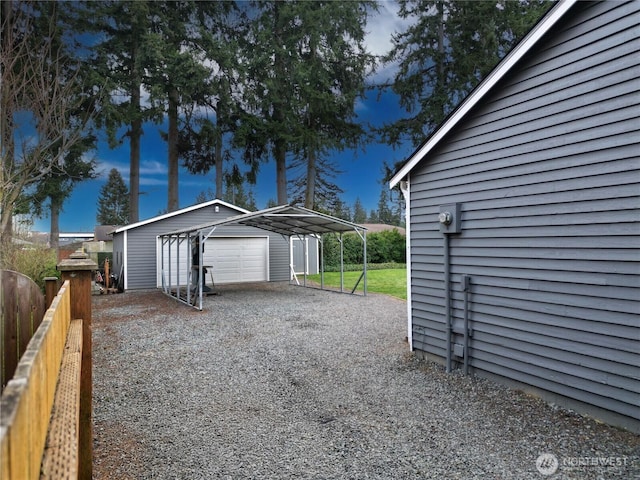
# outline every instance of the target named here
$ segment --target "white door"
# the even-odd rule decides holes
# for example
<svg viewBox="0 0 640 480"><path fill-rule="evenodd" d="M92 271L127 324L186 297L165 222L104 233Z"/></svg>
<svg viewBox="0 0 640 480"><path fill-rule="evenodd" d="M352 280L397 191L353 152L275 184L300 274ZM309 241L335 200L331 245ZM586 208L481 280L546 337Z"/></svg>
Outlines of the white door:
<svg viewBox="0 0 640 480"><path fill-rule="evenodd" d="M269 277L268 267L269 263L268 237L211 237L206 240L203 261L204 266L213 268L213 279L216 284L231 283L268 281ZM206 273L208 283L211 274Z"/></svg>

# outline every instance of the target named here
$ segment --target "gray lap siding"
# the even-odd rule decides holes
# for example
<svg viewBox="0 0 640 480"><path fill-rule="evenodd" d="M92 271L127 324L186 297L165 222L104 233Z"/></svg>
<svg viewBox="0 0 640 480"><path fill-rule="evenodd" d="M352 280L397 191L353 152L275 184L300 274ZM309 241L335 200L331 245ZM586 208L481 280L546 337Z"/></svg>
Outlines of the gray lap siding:
<svg viewBox="0 0 640 480"><path fill-rule="evenodd" d="M151 289L156 288L157 276L157 237L168 232L227 218L241 213L218 204L219 211L215 212L213 205L129 229L114 236L114 257L120 247L127 260L127 289ZM279 281L288 279L288 240L278 234L274 234L257 228L237 226L224 226L216 229L213 236L269 236L269 281Z"/></svg>
<svg viewBox="0 0 640 480"><path fill-rule="evenodd" d="M437 221L439 205L461 202L463 231L450 237L452 311L456 343L462 343L463 309L462 275L471 275L470 314L472 326L471 367L639 420L640 369L638 312L640 259L639 130L640 91L638 81L638 3L581 4L577 14L554 31L552 36L510 73L423 162L417 165L410 174L412 321L413 348L440 357L445 357L443 239Z"/></svg>

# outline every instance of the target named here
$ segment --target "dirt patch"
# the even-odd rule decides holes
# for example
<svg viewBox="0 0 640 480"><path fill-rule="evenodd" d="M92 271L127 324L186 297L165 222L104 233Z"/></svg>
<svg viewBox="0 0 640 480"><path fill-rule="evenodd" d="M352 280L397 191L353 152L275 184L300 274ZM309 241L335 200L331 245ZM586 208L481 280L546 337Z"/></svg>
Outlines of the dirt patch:
<svg viewBox="0 0 640 480"><path fill-rule="evenodd" d="M146 448L143 437L128 429L124 424L111 424L104 422L95 422L94 428L93 478L97 480L134 480L144 477L145 467L142 455ZM112 441L117 438L117 442Z"/></svg>
<svg viewBox="0 0 640 480"><path fill-rule="evenodd" d="M182 317L187 317L191 315L197 315L198 311L187 306L168 296L157 290L147 291L94 296L92 305L93 307L93 321L102 322L108 322L129 321L136 318L146 318L154 316L161 313L169 316L178 314Z"/></svg>

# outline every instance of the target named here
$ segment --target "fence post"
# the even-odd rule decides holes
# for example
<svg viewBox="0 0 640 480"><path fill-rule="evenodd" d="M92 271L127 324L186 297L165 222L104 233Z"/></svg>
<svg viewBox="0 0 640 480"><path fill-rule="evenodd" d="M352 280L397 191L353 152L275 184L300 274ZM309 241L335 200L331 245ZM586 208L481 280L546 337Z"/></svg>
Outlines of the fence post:
<svg viewBox="0 0 640 480"><path fill-rule="evenodd" d="M44 277L45 287L45 311L50 307L53 300L56 296L58 292L59 288L59 281L57 277Z"/></svg>
<svg viewBox="0 0 640 480"><path fill-rule="evenodd" d="M92 479L92 453L93 447L92 408L92 353L91 330L92 321L91 294L92 286L91 282L93 272L97 270L97 264L92 260L80 249L57 265L57 269L62 272L62 281L70 280L71 319L82 319L83 330L82 334L83 344L81 366L80 401L79 462L79 479L88 480Z"/></svg>

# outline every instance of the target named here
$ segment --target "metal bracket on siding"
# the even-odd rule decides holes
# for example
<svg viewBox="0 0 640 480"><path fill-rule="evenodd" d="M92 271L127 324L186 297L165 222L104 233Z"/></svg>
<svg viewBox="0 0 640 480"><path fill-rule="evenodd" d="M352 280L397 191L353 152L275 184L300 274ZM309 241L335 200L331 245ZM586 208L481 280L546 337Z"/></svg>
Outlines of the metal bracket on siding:
<svg viewBox="0 0 640 480"><path fill-rule="evenodd" d="M464 356L464 368L465 374L469 374L470 352L470 339L472 336L472 330L470 326L469 309L469 298L471 291L471 277L467 275L461 275L461 284L464 295L464 306L463 310L464 322L464 344L463 348Z"/></svg>

